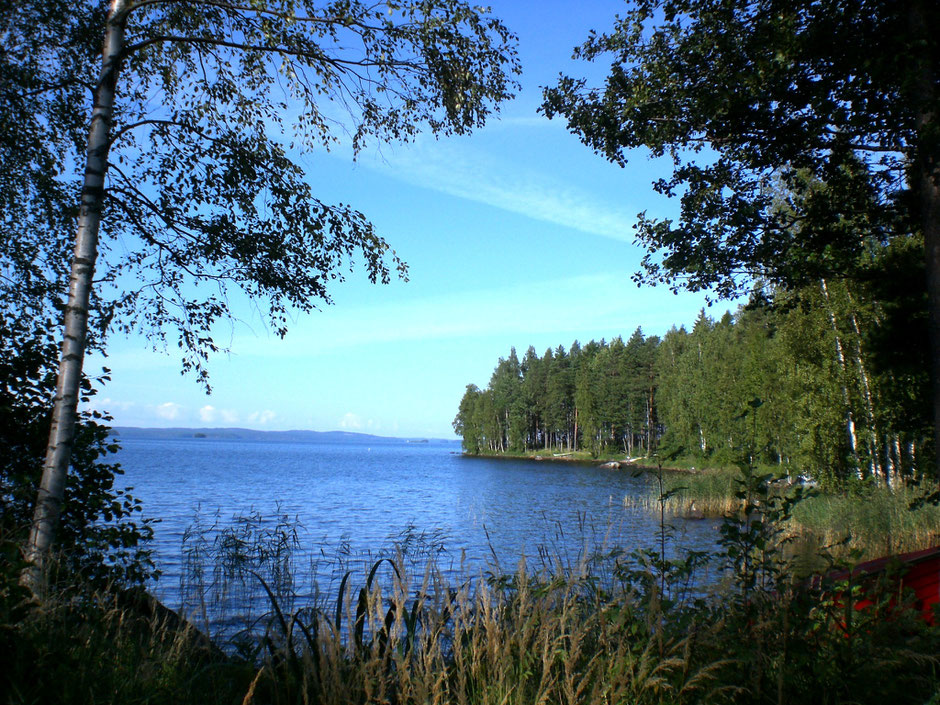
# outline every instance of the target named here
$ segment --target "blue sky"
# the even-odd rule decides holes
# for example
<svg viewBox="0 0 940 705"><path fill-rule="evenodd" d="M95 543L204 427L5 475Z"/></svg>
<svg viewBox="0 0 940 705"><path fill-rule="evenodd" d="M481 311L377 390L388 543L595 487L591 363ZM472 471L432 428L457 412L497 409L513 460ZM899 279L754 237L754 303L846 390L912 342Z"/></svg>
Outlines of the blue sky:
<svg viewBox="0 0 940 705"><path fill-rule="evenodd" d="M504 106L501 117L467 138L437 139L427 135L410 144L368 149L354 162L346 149L304 155L303 161L317 196L325 202L348 203L364 213L410 267L410 282L370 286L359 269L333 291L335 305L309 315L298 315L284 341L268 333L251 301L234 302L241 322L218 331L218 341L232 350L209 361L213 395L207 396L191 377L181 376L177 356L151 351L143 338L112 338L108 359L90 358L85 369L92 373L107 363L112 378L94 404L112 413L115 425L251 427L261 429L347 430L395 436L454 437L450 424L467 383L485 386L497 360L515 346L521 355L530 344L541 353L548 347L630 334L639 325L648 334L662 335L673 324L690 324L705 303L704 295L674 294L665 288L637 288L630 278L643 254L633 242L632 226L639 211L663 217L675 213L675 204L653 193L650 183L667 168L638 153L625 170L612 165L588 150L557 121L537 115L542 86L551 84L560 71L603 77L606 68L572 63L571 49L586 38L590 29L607 29L624 3L594 0L574 6L571 2L493 1L493 12L519 35L523 86L518 99Z"/></svg>

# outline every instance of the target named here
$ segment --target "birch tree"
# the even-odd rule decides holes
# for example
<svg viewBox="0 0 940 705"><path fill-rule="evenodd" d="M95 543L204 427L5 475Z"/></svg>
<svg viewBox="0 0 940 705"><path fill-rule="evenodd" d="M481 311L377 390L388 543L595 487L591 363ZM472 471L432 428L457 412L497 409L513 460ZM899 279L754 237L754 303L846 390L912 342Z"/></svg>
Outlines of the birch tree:
<svg viewBox="0 0 940 705"><path fill-rule="evenodd" d="M357 258L372 282L388 282L394 272L406 276L406 266L362 214L346 205L326 205L312 194L297 155L318 154L346 140L354 156L371 141L410 140L422 129L437 134L464 133L480 125L516 89L515 37L496 19L460 0L381 2L294 0L113 0L109 3L24 2L3 12L3 122L19 120L16 109L22 105L41 111L28 116L34 132L4 128L8 150L40 140L34 154L16 154L35 190L57 195L51 210L65 206L64 198L80 189L79 207L69 206L75 228L72 259L64 305L64 335L48 452L25 556L32 566L25 578L37 591L43 559L51 547L68 467L85 346L111 330L143 329L160 347L174 334L185 367L207 386L206 360L221 347L214 341L213 326L230 318L229 292L240 291L265 305L271 330L283 337L292 311L305 312L330 302L329 283L343 278ZM63 136L51 130L64 107L72 110L84 89L94 97L89 120L70 122ZM26 276L15 267L29 259L20 252L7 270L10 281ZM14 237L31 244L26 217ZM41 266L34 279L55 281ZM14 178L5 171L0 186Z"/></svg>

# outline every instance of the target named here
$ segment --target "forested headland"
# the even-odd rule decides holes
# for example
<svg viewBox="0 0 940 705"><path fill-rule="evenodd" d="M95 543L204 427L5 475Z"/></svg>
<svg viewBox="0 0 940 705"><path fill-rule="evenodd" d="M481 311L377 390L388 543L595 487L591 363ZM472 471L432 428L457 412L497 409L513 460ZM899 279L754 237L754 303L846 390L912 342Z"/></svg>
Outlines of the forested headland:
<svg viewBox="0 0 940 705"><path fill-rule="evenodd" d="M803 475L831 485L856 477L891 484L932 472L930 400L923 301L912 297L901 304L878 296L886 281L867 283L822 280L793 292L754 293L749 304L715 319L703 310L690 330L674 326L662 337L646 336L639 327L628 337L559 346L540 355L532 346L520 357L515 349L498 361L486 388L468 385L453 424L468 454L588 451L593 457L672 458L703 468L730 465L743 457L791 476Z"/></svg>

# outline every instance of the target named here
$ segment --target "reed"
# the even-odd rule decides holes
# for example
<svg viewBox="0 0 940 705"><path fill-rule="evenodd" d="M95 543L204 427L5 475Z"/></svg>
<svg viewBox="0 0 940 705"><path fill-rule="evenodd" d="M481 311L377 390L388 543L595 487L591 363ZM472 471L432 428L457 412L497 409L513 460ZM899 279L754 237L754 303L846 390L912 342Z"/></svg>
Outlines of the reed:
<svg viewBox="0 0 940 705"><path fill-rule="evenodd" d="M903 612L884 622L860 617L855 627L844 624L845 609L828 592L804 594L777 584L742 601L740 595L726 595L721 606L700 604L681 609L656 590L657 575L636 580L644 565L635 561L629 570L621 563L618 577L601 590L599 576L589 571L576 575L530 574L523 563L513 576L468 580L452 589L426 571L418 587L396 572L386 590L375 579L374 567L357 592L348 581L337 597L337 609L278 616L268 637L278 644L257 669L248 703L410 703L502 705L508 703L609 704L816 702L820 693L834 693L833 702L926 702L940 686L937 633L909 620Z"/></svg>
<svg viewBox="0 0 940 705"><path fill-rule="evenodd" d="M201 576L233 576L259 592L267 606L244 634L217 633L213 648L186 623L113 595L61 589L57 602L3 626L18 649L4 656L2 703L171 703L295 704L496 705L542 703L580 705L694 703L800 703L805 702L926 703L940 692L940 631L913 620L903 604L887 605L878 619L862 614L847 623L842 587L800 588L789 579L786 557L778 551L775 500L749 504L761 521L727 519L725 555L713 557L728 570L728 583L717 600L689 594L699 562L677 561L655 553L597 552L576 564L542 561L536 569L522 561L514 572L467 575L449 580L428 560L418 571L404 549L367 563L340 557L345 569L330 590L298 593L283 570L271 573L271 555L289 563L291 544L273 521L262 531L240 529L242 542L209 542L199 554ZM227 591L224 582L202 585L202 596L211 605L215 589ZM278 544L282 552L264 549L252 542ZM763 571L766 579L754 580L754 571Z"/></svg>
<svg viewBox="0 0 940 705"><path fill-rule="evenodd" d="M734 496L737 481L740 477L740 471L727 469L698 471L680 471L663 469L661 473L662 479L662 491L658 485L658 472L650 471L646 474L657 481L651 481L648 493L640 496L627 496L624 501L625 506L635 507L660 512L660 492L666 495L665 502L665 512L668 517L694 517L701 516L715 518L727 516L739 510L742 502Z"/></svg>
<svg viewBox="0 0 940 705"><path fill-rule="evenodd" d="M811 492L795 506L784 531L797 546L794 550L808 557L823 549L836 559L868 559L940 545L940 506L920 501L928 491L922 488L906 486L892 488L882 485L860 483L842 492ZM741 472L721 469L696 471L662 471L662 491L654 481L645 495L624 498L625 505L660 513L662 492L664 515L668 518L732 517L741 511L742 501L736 494L740 486ZM782 480L771 488L777 494L786 494L790 487ZM822 563L806 559L805 564L818 567Z"/></svg>
<svg viewBox="0 0 940 705"><path fill-rule="evenodd" d="M854 492L843 494L821 494L807 498L794 510L792 530L795 535L803 536L812 535L821 543L840 547L842 553L854 552L866 558L912 551L940 544L940 507L932 504L918 504L922 491L906 487L891 489L883 487L863 487Z"/></svg>
<svg viewBox="0 0 940 705"><path fill-rule="evenodd" d="M528 573L523 563L514 575L487 580L481 576L465 580L456 588L447 587L430 568L417 587L397 571L386 592L375 579L375 566L357 593L344 584L337 598L336 610L318 610L275 619L278 647L260 668L250 702L314 702L326 705L357 702L509 704L513 703L637 703L688 702L715 689L725 660L696 664L690 637L666 633L661 616L648 613L649 608L625 582L614 592L598 589L596 577L587 572L567 577Z"/></svg>

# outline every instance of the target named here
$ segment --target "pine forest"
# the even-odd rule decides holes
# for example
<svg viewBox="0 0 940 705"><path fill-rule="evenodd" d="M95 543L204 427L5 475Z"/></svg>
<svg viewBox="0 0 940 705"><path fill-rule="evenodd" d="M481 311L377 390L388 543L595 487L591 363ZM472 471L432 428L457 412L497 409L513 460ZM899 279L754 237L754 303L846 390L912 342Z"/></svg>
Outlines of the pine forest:
<svg viewBox="0 0 940 705"><path fill-rule="evenodd" d="M929 386L919 338L926 337L924 319L915 300L889 306L875 294L876 287L823 279L796 292L754 293L747 305L716 319L703 310L690 330L674 326L662 337L646 336L639 327L629 337L560 346L541 355L531 346L521 358L514 348L498 362L485 389L468 384L453 425L468 453L547 453L561 455L584 450L594 457L663 458L716 467L731 464L743 457L787 475L802 475L832 486L856 477L891 484L931 472Z"/></svg>

